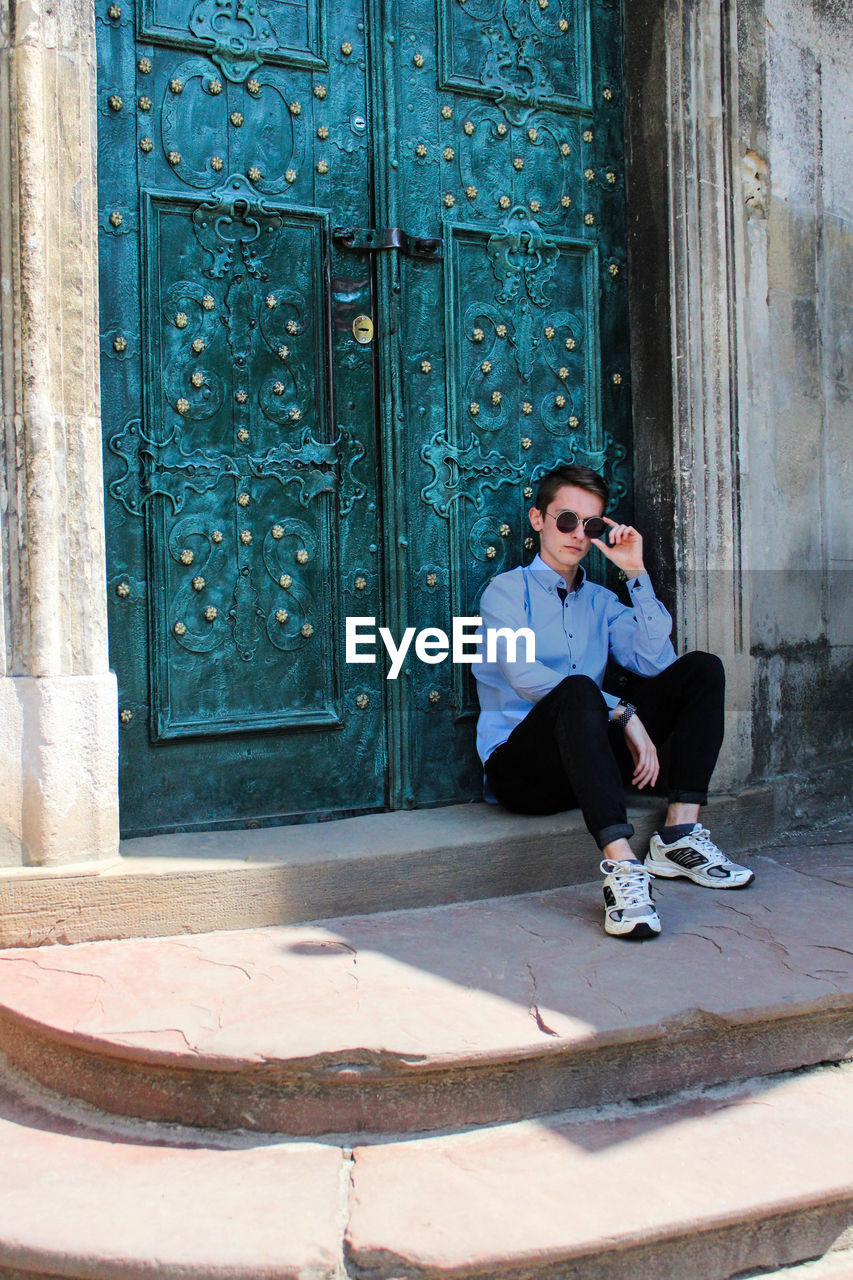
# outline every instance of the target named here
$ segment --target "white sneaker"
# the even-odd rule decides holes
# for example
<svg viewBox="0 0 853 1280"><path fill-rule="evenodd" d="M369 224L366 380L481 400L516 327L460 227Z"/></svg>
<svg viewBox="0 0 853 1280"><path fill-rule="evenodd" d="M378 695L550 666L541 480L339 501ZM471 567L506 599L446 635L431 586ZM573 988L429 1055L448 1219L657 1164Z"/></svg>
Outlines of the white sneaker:
<svg viewBox="0 0 853 1280"><path fill-rule="evenodd" d="M756 878L750 869L732 862L712 841L709 831L697 822L687 836L676 839L669 844L665 843L658 834L654 833L643 865L653 876L667 878L685 877L702 886L718 889L744 888Z"/></svg>
<svg viewBox="0 0 853 1280"><path fill-rule="evenodd" d="M638 861L604 859L599 865L605 876L603 891L605 903L605 931L610 934L635 939L651 938L661 933L661 923L653 902L649 874Z"/></svg>

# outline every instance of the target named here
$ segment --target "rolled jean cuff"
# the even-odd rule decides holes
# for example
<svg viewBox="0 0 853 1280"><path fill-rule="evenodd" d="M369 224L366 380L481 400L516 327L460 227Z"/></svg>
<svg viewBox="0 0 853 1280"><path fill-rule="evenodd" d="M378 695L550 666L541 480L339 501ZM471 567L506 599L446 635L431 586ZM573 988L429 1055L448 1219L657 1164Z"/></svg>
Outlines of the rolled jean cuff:
<svg viewBox="0 0 853 1280"><path fill-rule="evenodd" d="M608 844L620 838L630 839L634 835L635 831L634 827L629 823L620 823L611 825L594 834L595 839L599 849L603 851L604 847Z"/></svg>
<svg viewBox="0 0 853 1280"><path fill-rule="evenodd" d="M669 792L667 799L667 803L679 802L703 805L706 805L708 801L708 793L704 792L680 790L675 789Z"/></svg>

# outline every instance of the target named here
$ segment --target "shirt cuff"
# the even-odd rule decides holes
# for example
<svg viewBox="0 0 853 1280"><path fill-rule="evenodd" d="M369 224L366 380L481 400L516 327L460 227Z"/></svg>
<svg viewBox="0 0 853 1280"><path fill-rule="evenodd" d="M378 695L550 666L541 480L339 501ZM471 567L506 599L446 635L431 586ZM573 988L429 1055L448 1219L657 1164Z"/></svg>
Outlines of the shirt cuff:
<svg viewBox="0 0 853 1280"><path fill-rule="evenodd" d="M629 590L634 591L641 591L648 588L654 594L649 575L647 571L637 575L629 576L627 583Z"/></svg>
<svg viewBox="0 0 853 1280"><path fill-rule="evenodd" d="M621 700L620 696L602 690L602 695L608 708L612 711L618 704Z"/></svg>

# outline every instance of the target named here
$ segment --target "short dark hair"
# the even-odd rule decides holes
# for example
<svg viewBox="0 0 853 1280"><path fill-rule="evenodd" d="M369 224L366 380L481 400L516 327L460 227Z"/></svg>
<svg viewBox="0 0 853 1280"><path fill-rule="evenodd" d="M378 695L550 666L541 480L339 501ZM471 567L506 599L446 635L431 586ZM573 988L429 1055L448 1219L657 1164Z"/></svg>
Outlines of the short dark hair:
<svg viewBox="0 0 853 1280"><path fill-rule="evenodd" d="M589 467L576 464L565 464L555 468L547 473L540 479L535 500L535 507L544 514L559 489L564 486L571 485L592 492L602 500L606 512L609 498L609 489L602 476Z"/></svg>

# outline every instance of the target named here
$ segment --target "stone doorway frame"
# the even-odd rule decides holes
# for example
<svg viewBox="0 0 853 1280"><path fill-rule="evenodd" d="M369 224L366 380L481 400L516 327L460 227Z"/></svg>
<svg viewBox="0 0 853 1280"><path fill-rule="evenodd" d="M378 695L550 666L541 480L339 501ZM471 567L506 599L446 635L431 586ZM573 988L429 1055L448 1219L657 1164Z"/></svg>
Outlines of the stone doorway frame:
<svg viewBox="0 0 853 1280"><path fill-rule="evenodd" d="M108 664L99 373L95 15L92 0L66 0L54 7L0 0L0 192L10 193L0 203L0 401L3 426L0 501L0 777L0 866L53 866L114 858L118 849L118 712L116 686ZM736 113L735 0L669 0L656 12L642 0L624 0L629 242L635 489L656 512L655 530L647 540L649 567L675 618L682 646L713 649L724 658L729 676L729 736L716 777L717 789L736 786L748 770L750 674L741 575L740 505L742 454L737 412L741 341L735 312L739 203L731 197Z"/></svg>

